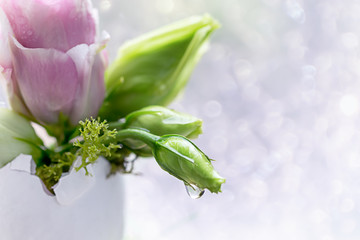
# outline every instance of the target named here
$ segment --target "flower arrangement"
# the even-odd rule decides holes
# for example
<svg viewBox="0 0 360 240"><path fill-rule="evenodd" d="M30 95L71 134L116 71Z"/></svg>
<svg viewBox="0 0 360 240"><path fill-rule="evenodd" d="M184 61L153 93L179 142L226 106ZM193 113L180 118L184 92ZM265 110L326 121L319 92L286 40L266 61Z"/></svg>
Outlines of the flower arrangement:
<svg viewBox="0 0 360 240"><path fill-rule="evenodd" d="M134 155L144 157L154 157L161 168L184 183L189 191L199 197L205 189L216 194L221 191L221 185L226 181L214 169L209 158L189 139L197 138L202 131L202 121L195 117L166 108L185 86L194 68L204 51L210 35L220 25L208 15L189 18L162 28L130 41L120 47L117 57L110 65L105 48L110 36L105 32L99 33L97 12L88 0L58 0L54 1L36 0L0 0L0 78L6 91L11 109L0 108L0 168L6 166L20 155L30 155L35 164L34 174L41 180L49 194L57 195L54 189L64 175L68 174L72 169L92 175L88 169L103 156L111 166L110 174L131 172L128 167ZM33 130L35 125L46 130L47 134L56 140L50 144L44 144L44 140Z"/></svg>

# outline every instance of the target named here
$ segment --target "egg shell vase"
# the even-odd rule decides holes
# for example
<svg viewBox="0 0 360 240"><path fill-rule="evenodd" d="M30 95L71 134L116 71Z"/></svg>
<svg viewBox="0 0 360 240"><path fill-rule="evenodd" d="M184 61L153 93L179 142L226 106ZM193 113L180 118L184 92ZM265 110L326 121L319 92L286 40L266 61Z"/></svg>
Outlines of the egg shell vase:
<svg viewBox="0 0 360 240"><path fill-rule="evenodd" d="M83 170L77 172L73 169L68 175L62 177L60 181L54 189L56 196L52 196L44 190L43 185L39 178L34 173L34 165L30 156L21 155L12 162L0 169L0 239L13 240L78 240L82 239L91 240L122 240L123 231L124 193L122 176L118 174L107 177L111 166L105 159L101 158L88 169L92 176L86 176Z"/></svg>

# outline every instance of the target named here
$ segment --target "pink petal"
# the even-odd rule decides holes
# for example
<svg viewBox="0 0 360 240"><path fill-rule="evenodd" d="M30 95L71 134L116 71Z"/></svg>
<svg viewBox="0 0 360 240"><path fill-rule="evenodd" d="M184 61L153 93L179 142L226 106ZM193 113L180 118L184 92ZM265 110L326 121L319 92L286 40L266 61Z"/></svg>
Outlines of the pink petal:
<svg viewBox="0 0 360 240"><path fill-rule="evenodd" d="M92 8L90 1L82 0L54 0L50 1L40 0L0 0L0 7L2 7L8 18L16 38L24 47L31 48L54 48L64 52L79 44L84 43L89 45L95 42L97 24L96 19L95 12Z"/></svg>
<svg viewBox="0 0 360 240"><path fill-rule="evenodd" d="M14 70L20 91L25 103L33 116L42 123L52 124L58 121L59 112L68 115L71 109L79 83L77 70L75 65L71 58L66 54L53 49L30 49L23 46L13 38L9 41L12 53Z"/></svg>
<svg viewBox="0 0 360 240"><path fill-rule="evenodd" d="M8 68L9 69L2 69L2 67L0 67L0 82L3 87L4 85L4 89L6 89L7 97L10 103L13 110L26 116L31 116L26 106L20 93L19 88L15 79L15 74L13 74L12 69Z"/></svg>
<svg viewBox="0 0 360 240"><path fill-rule="evenodd" d="M73 60L76 66L79 76L81 80L74 102L73 108L70 115L70 119L73 125L77 124L79 120L86 118L92 117L96 117L99 109L103 101L105 92L104 81L104 77L105 65L103 60L99 54L97 54L98 48L97 43L90 46L83 44L75 47L67 52L67 53Z"/></svg>
<svg viewBox="0 0 360 240"><path fill-rule="evenodd" d="M0 84L6 89L7 97L11 105L14 110L25 115L29 115L28 109L24 103L22 98L19 93L19 89L15 80L14 79L15 77L12 70L11 55L8 39L9 39L9 35L13 34L10 24L4 12L0 9L0 68Z"/></svg>
<svg viewBox="0 0 360 240"><path fill-rule="evenodd" d="M4 68L8 68L11 67L11 59L9 47L8 42L8 35L13 33L12 32L11 27L4 12L3 12L1 8L0 9L0 57L0 66Z"/></svg>
<svg viewBox="0 0 360 240"><path fill-rule="evenodd" d="M96 117L101 106L103 102L105 94L104 73L106 68L105 65L105 60L103 59L103 55L98 54L95 59L92 69L90 82L90 86L88 96L88 104L86 109L87 115L91 116Z"/></svg>

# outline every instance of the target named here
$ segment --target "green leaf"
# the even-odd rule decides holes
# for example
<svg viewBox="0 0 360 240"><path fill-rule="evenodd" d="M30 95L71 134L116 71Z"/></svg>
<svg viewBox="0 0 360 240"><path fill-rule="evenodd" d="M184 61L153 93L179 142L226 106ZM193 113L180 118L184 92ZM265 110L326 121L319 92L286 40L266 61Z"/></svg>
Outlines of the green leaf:
<svg viewBox="0 0 360 240"><path fill-rule="evenodd" d="M23 117L16 113L8 109L0 108L0 167L2 167L15 158L20 154L27 154L31 155L36 163L40 161L43 155L43 151L40 148L43 144L40 138L38 138L36 134L29 121Z"/></svg>

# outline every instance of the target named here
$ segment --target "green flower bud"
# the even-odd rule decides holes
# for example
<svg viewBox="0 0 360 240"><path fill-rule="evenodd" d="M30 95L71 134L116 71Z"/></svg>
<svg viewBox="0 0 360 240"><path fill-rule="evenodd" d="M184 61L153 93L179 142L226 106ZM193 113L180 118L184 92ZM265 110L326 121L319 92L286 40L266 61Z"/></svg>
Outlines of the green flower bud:
<svg viewBox="0 0 360 240"><path fill-rule="evenodd" d="M179 135L166 135L157 140L153 149L154 156L161 168L177 178L185 182L185 184L195 186L202 189L208 188L211 192L217 193L221 191L221 185L226 181L214 169L209 158L189 140Z"/></svg>
<svg viewBox="0 0 360 240"><path fill-rule="evenodd" d="M188 114L181 113L161 106L150 106L141 109L130 114L126 116L124 124L123 123L122 128L126 129L127 128L132 128L143 129L148 131L153 134L161 136L168 134L176 134L181 135L187 138L197 138L202 132L202 120L199 119ZM146 145L140 141L131 139L126 141L126 145L131 148L135 150L138 155L143 156L151 156L152 152L150 148Z"/></svg>
<svg viewBox="0 0 360 240"><path fill-rule="evenodd" d="M0 108L0 167L2 167L15 158L20 154L28 154L33 156L33 158L36 162L40 159L42 155L42 151L39 146L43 143L37 136L29 121L28 121L23 117L12 111L4 108Z"/></svg>
<svg viewBox="0 0 360 240"><path fill-rule="evenodd" d="M182 136L178 135L165 135L161 137L155 135L143 130L137 129L123 129L116 133L115 138L117 142L121 142L127 139L135 139L143 142L150 147L156 160L162 169L184 182L186 186L191 186L195 190L195 186L198 190L202 190L206 188L213 192L217 193L221 191L221 185L226 181L214 169L209 158L189 140Z"/></svg>
<svg viewBox="0 0 360 240"><path fill-rule="evenodd" d="M154 31L129 42L120 48L117 59L110 65L105 74L106 96L102 107L99 114L103 118L111 121L119 119L134 111L150 105L167 105L176 97L186 84L195 66L204 52L207 40L212 32L219 27L218 23L208 15L200 17L192 17Z"/></svg>
<svg viewBox="0 0 360 240"><path fill-rule="evenodd" d="M174 134L178 134L184 136L188 138L197 138L202 132L202 120L199 119L188 114L182 113L160 106L150 106L141 109L130 114L126 116L124 125L122 126L125 128L135 128L146 129L151 133L157 135Z"/></svg>

